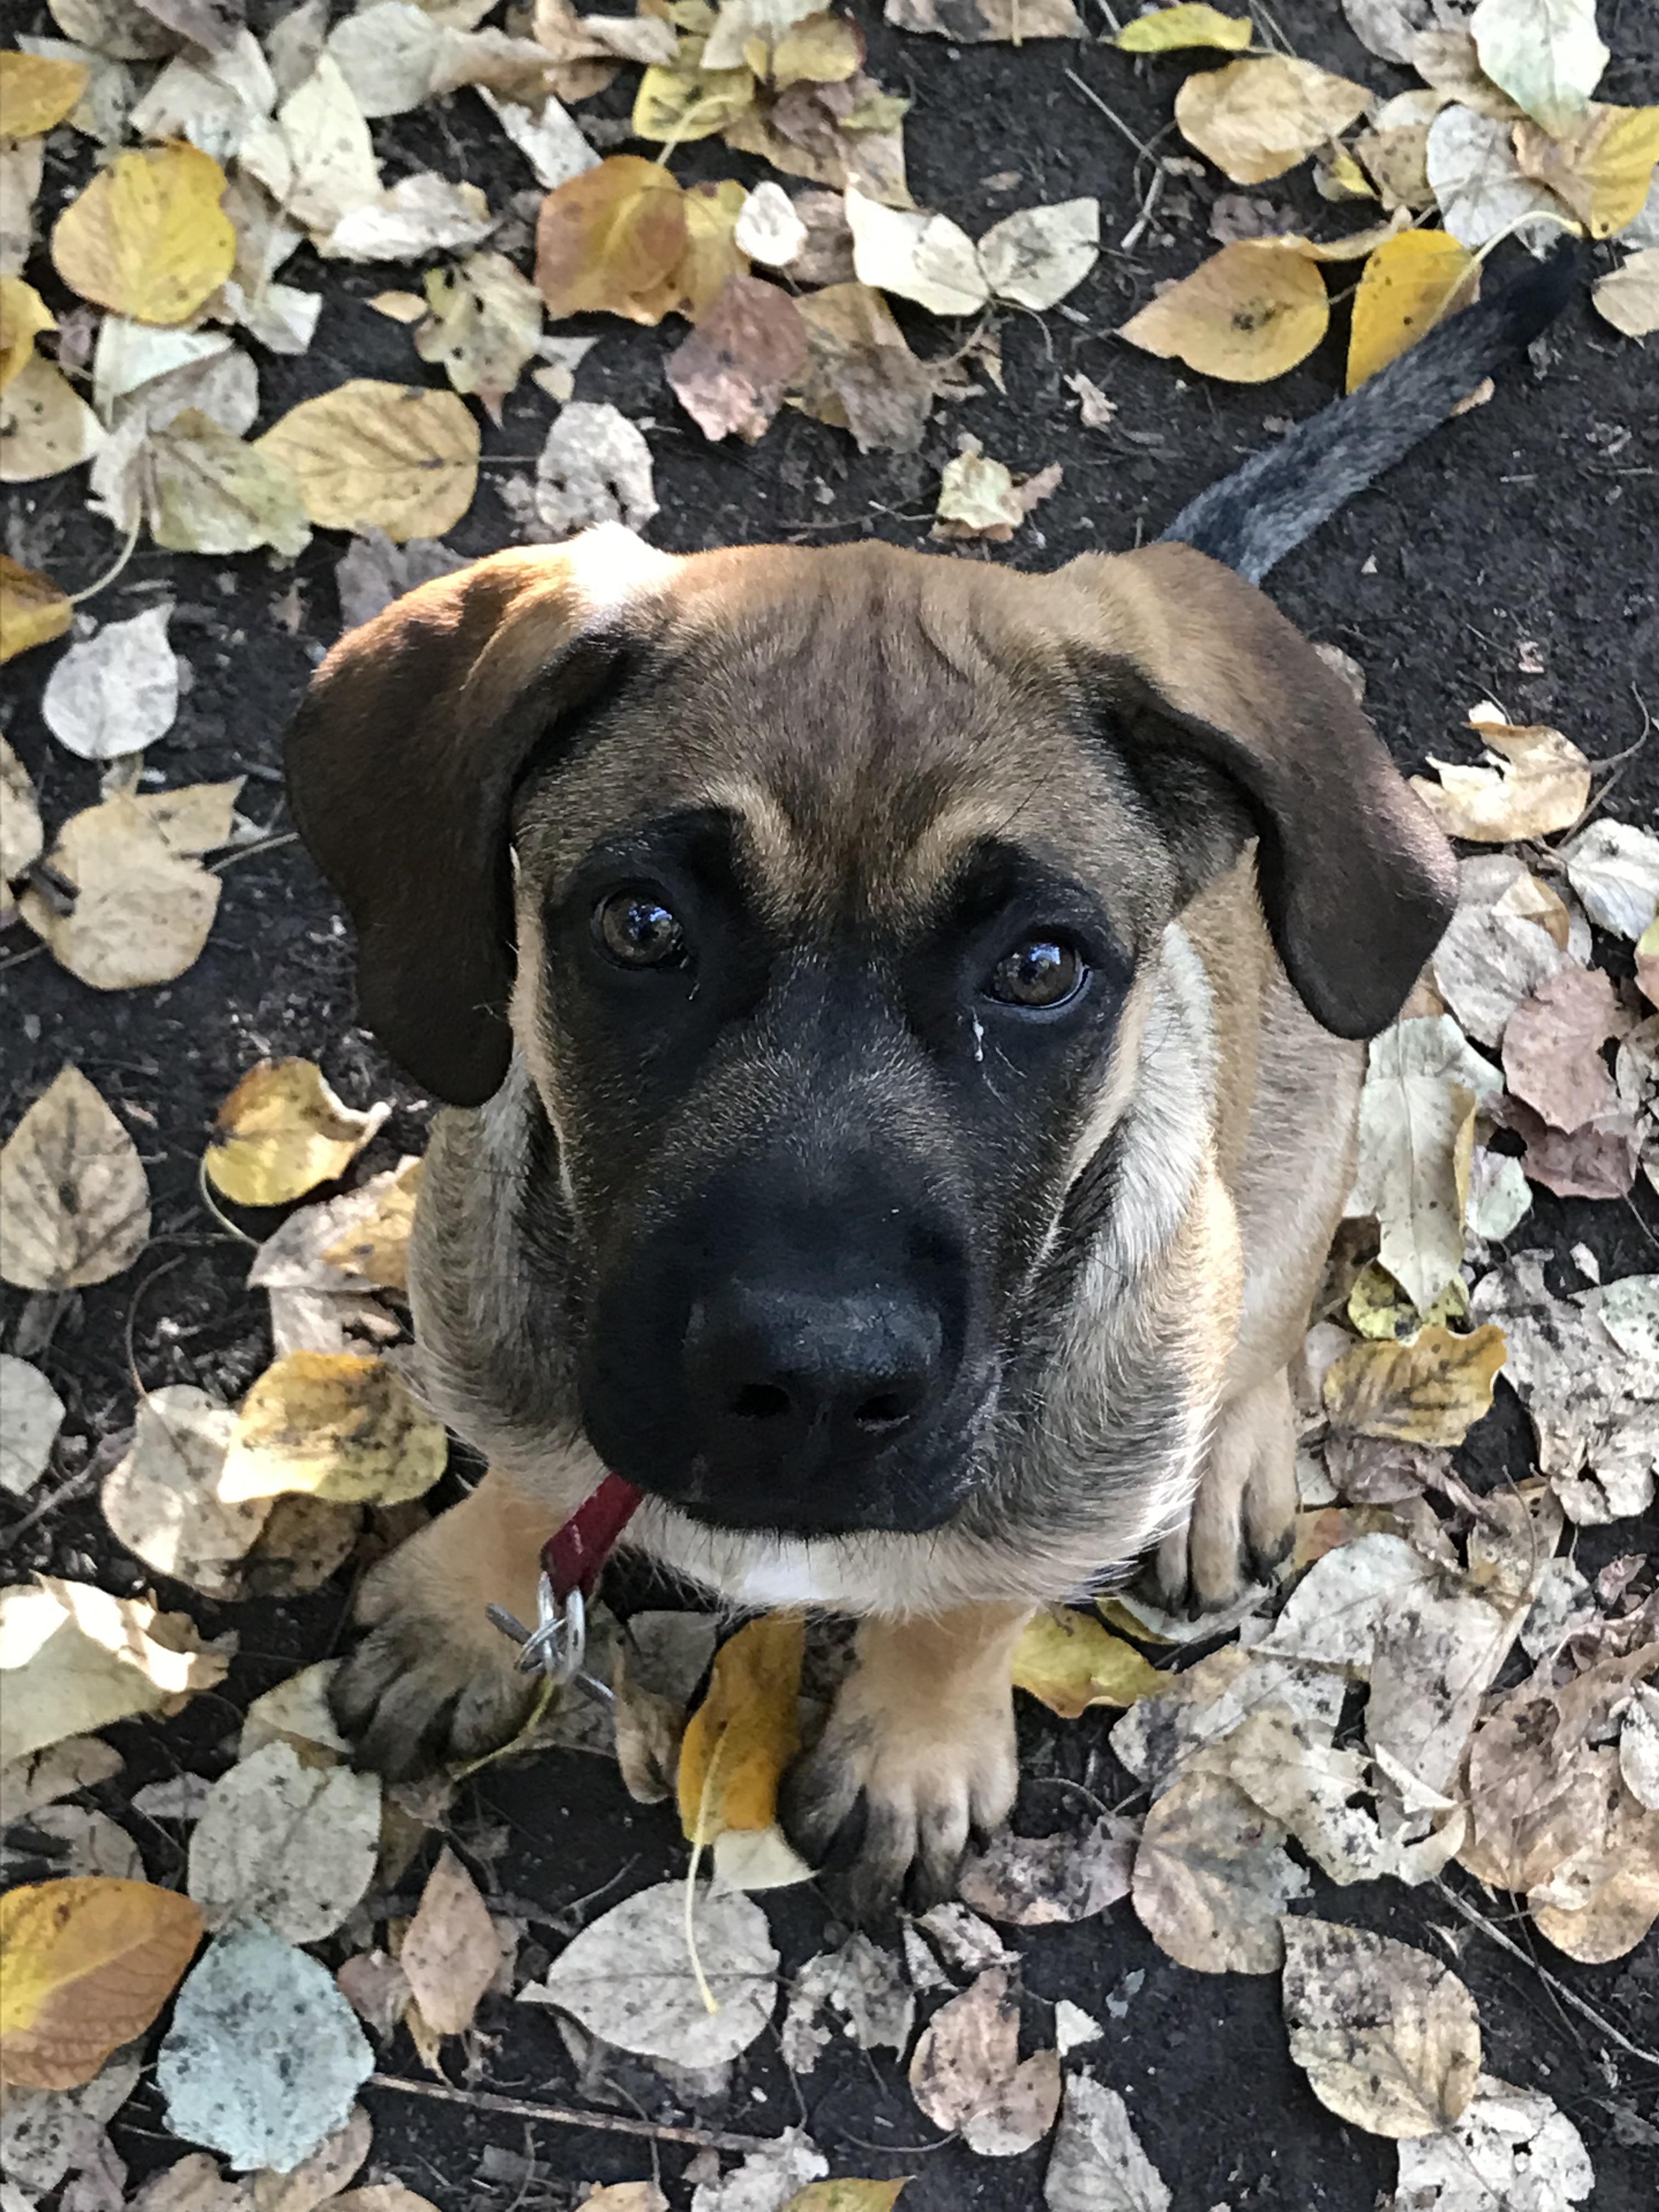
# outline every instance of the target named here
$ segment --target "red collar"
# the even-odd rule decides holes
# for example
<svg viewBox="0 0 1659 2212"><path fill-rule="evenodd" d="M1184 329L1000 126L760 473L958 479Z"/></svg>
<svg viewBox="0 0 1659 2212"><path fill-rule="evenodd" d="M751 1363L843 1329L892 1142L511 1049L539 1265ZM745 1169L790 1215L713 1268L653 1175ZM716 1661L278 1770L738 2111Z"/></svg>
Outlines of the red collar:
<svg viewBox="0 0 1659 2212"><path fill-rule="evenodd" d="M585 1600L592 1598L604 1565L642 1499L641 1489L611 1472L550 1538L542 1550L542 1565L556 1598L562 1605L578 1590Z"/></svg>

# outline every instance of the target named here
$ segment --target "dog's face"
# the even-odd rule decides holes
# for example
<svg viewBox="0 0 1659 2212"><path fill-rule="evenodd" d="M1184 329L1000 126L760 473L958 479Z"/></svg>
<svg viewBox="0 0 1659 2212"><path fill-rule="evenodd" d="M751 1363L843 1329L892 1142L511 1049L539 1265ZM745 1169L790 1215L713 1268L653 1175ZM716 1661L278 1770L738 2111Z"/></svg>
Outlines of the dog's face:
<svg viewBox="0 0 1659 2212"><path fill-rule="evenodd" d="M934 1528L958 1506L978 1431L1011 1385L1037 1288L1111 1202L1110 1133L1133 1093L1160 941L1182 905L1257 837L1274 938L1304 997L1331 1026L1361 1034L1392 1016L1438 930L1449 895L1441 848L1339 684L1256 592L1179 548L1036 578L871 547L809 555L777 548L672 562L610 532L557 554L508 556L415 595L337 649L297 726L290 763L297 813L359 921L365 1006L395 1051L443 1094L471 1103L500 1079L510 1030L534 1077L556 1149L572 1256L548 1330L574 1346L583 1427L608 1465L702 1520L805 1534Z"/></svg>

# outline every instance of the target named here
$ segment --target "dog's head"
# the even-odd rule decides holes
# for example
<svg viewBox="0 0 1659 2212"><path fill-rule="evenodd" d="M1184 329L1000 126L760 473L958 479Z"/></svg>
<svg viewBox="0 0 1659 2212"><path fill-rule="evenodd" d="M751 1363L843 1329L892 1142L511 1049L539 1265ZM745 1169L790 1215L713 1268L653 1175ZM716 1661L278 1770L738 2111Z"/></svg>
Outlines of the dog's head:
<svg viewBox="0 0 1659 2212"><path fill-rule="evenodd" d="M507 552L416 592L343 641L319 671L289 739L289 784L299 824L356 922L363 1012L395 1057L445 1100L477 1105L501 1085L516 1041L546 1110L575 1255L552 1330L574 1330L582 1425L607 1464L712 1522L810 1532L934 1527L953 1511L1036 1274L1133 1082L1151 975L1167 925L1255 839L1262 901L1279 957L1312 1013L1340 1036L1369 1036L1395 1016L1444 923L1455 892L1449 853L1338 678L1258 592L1186 547L1083 558L1048 578L870 545L816 552L770 547L672 559L609 530L557 549Z"/></svg>

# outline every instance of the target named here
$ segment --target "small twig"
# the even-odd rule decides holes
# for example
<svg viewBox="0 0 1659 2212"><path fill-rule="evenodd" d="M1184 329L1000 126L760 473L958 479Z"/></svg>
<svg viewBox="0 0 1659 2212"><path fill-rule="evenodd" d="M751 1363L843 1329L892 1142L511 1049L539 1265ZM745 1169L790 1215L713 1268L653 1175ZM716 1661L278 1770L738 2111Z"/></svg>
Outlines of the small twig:
<svg viewBox="0 0 1659 2212"><path fill-rule="evenodd" d="M1659 2052L1645 2049L1627 2039L1620 2030L1534 1959L1500 1928L1458 1894L1442 1879L1436 1877L1434 1886L1443 1899L1468 1922L1498 1944L1502 1948L1534 1972L1558 2000L1572 2008L1626 2054L1643 2063L1659 2068Z"/></svg>
<svg viewBox="0 0 1659 2212"><path fill-rule="evenodd" d="M118 578L128 564L135 549L142 521L142 512L135 519L119 553L110 568L87 586L68 596L71 605L80 605L101 592Z"/></svg>
<svg viewBox="0 0 1659 2212"><path fill-rule="evenodd" d="M744 2154L770 2148L773 2139L731 2132L665 2124L568 2106L532 2102L485 2092L459 2090L451 2086L418 2082L376 2072L370 2075L367 2087L384 2088L510 2117L571 2128L616 2133L651 2141Z"/></svg>
<svg viewBox="0 0 1659 2212"><path fill-rule="evenodd" d="M1077 72L1066 67L1063 74L1115 126L1143 158L1154 161L1158 159L1152 147L1143 141L1133 130Z"/></svg>
<svg viewBox="0 0 1659 2212"><path fill-rule="evenodd" d="M1151 180L1136 218L1120 242L1120 251L1132 252L1144 234L1162 197L1166 179L1162 162L1155 165Z"/></svg>
<svg viewBox="0 0 1659 2212"><path fill-rule="evenodd" d="M226 868L244 860L254 857L298 842L299 832L291 830L272 834L232 850L216 860L206 864L208 872L222 873Z"/></svg>

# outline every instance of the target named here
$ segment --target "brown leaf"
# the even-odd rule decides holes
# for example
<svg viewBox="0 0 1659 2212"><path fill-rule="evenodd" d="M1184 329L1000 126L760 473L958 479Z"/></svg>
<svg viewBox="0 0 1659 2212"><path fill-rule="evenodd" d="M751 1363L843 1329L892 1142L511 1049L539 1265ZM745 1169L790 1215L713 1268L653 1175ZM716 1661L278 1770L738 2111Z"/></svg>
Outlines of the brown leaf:
<svg viewBox="0 0 1659 2212"><path fill-rule="evenodd" d="M658 324L680 297L676 276L690 241L684 197L677 180L663 167L638 156L614 155L551 191L543 204L538 224L535 279L554 320L589 311L609 312L645 325Z"/></svg>
<svg viewBox="0 0 1659 2212"><path fill-rule="evenodd" d="M1375 2134L1401 2140L1433 2135L1456 2119L1471 2100L1480 2071L1481 2033L1474 2002L1462 1981L1438 1960L1401 1942L1324 1921L1286 1917L1283 2002L1292 2057L1307 2073L1315 2093L1333 2112Z"/></svg>
<svg viewBox="0 0 1659 2212"><path fill-rule="evenodd" d="M799 404L804 412L830 425L850 429L861 451L913 452L920 444L934 397L933 374L911 352L882 295L857 283L831 286L798 303L807 336L808 361L801 379Z"/></svg>
<svg viewBox="0 0 1659 2212"><path fill-rule="evenodd" d="M1623 1036L1632 1024L1603 972L1569 965L1544 978L1510 1017L1503 1037L1503 1062L1510 1091L1542 1115L1551 1127L1565 1132L1575 1131L1615 1108L1617 1099L1612 1076L1600 1053L1607 1040Z"/></svg>
<svg viewBox="0 0 1659 2212"><path fill-rule="evenodd" d="M1431 1446L1455 1446L1490 1408L1496 1375L1505 1357L1504 1334L1493 1323L1458 1336L1439 1324L1424 1328L1410 1343L1374 1341L1358 1344L1332 1364L1326 1375L1323 1391L1326 1410L1334 1425L1364 1435Z"/></svg>
<svg viewBox="0 0 1659 2212"><path fill-rule="evenodd" d="M64 2090L90 2081L111 2051L147 2029L181 1978L202 1935L202 1917L190 1899L143 1882L90 1875L14 1888L0 1902L0 1927L7 1966L3 2026L0 2030L0 2079L18 2086Z"/></svg>
<svg viewBox="0 0 1659 2212"><path fill-rule="evenodd" d="M452 1850L446 1847L428 1880L398 1954L398 1962L427 2023L441 2035L463 2033L471 2026L478 2004L501 1965L501 1947L485 1904L470 1875Z"/></svg>
<svg viewBox="0 0 1659 2212"><path fill-rule="evenodd" d="M1217 1774L1197 1771L1175 1783L1149 1811L1133 1869L1132 1895L1136 1913L1161 1949L1182 1965L1200 1972L1268 1973L1278 1969L1284 1954L1279 1920L1286 1903L1306 1892L1310 1877L1285 1853L1286 1829L1253 1803L1234 1783Z"/></svg>
<svg viewBox="0 0 1659 2212"><path fill-rule="evenodd" d="M74 1066L66 1066L21 1119L0 1151L0 1279L27 1290L70 1290L101 1282L129 1267L149 1238L150 1213L147 1181L132 1139L91 1083Z"/></svg>
<svg viewBox="0 0 1659 2212"><path fill-rule="evenodd" d="M72 607L69 599L48 577L0 553L0 663L64 635L71 624Z"/></svg>
<svg viewBox="0 0 1659 2212"><path fill-rule="evenodd" d="M960 2132L969 2148L981 2155L1012 2156L1028 2149L1048 2133L1057 2114L1061 2085L1058 2055L1054 2050L1040 2051L1021 2063L1018 2059L1019 2007L1013 1966L1001 1966L984 1969L967 1990L939 2008L921 2034L908 2071L910 2087L921 2112L938 2127Z"/></svg>
<svg viewBox="0 0 1659 2212"><path fill-rule="evenodd" d="M668 358L665 368L668 382L706 436L715 441L736 433L750 444L763 435L781 407L785 390L798 380L807 358L807 334L796 303L776 286L745 275L729 276L714 303L688 338Z"/></svg>

